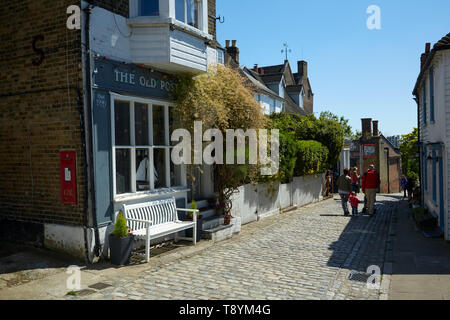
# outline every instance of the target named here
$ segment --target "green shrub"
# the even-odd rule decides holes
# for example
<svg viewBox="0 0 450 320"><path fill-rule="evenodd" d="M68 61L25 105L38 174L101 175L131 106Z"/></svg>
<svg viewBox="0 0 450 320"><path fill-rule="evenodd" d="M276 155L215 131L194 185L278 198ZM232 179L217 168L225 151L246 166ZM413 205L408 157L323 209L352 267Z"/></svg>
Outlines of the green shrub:
<svg viewBox="0 0 450 320"><path fill-rule="evenodd" d="M196 204L195 200L192 200L192 202L190 208L190 209L197 210L198 208ZM188 212L187 214L188 218L192 219L193 217L193 212ZM199 217L199 213L197 211L197 217Z"/></svg>
<svg viewBox="0 0 450 320"><path fill-rule="evenodd" d="M120 211L115 224L114 225L114 229L111 235L116 236L122 238L122 237L126 237L130 234L129 233L126 220L122 213L122 211Z"/></svg>
<svg viewBox="0 0 450 320"><path fill-rule="evenodd" d="M328 149L319 142L311 140L304 141L297 141L297 153L295 166L294 173L295 176L301 176L314 174L323 172L325 166L327 162L328 153Z"/></svg>

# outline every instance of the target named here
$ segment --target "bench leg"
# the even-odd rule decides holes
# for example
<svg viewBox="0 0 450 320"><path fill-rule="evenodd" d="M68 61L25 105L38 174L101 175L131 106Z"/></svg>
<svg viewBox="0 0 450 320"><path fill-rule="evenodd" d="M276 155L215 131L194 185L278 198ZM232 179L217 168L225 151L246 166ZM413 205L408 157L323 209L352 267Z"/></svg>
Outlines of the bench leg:
<svg viewBox="0 0 450 320"><path fill-rule="evenodd" d="M176 232L174 236L174 242L177 243L179 241L178 232Z"/></svg>
<svg viewBox="0 0 450 320"><path fill-rule="evenodd" d="M193 238L193 244L196 245L196 242L197 238L196 240L197 232L197 225L195 222L193 229L193 235L192 240Z"/></svg>
<svg viewBox="0 0 450 320"><path fill-rule="evenodd" d="M148 226L146 234L146 262L149 262L150 256L150 229Z"/></svg>

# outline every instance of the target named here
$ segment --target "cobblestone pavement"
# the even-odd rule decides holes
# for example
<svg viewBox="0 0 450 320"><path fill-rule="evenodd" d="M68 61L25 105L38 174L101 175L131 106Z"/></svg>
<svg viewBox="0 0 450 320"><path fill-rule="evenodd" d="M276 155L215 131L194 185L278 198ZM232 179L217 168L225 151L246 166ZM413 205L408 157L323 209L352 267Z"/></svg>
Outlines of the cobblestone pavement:
<svg viewBox="0 0 450 320"><path fill-rule="evenodd" d="M398 197L387 195L377 195L377 215L372 218L366 216L350 217L343 216L338 197L306 206L290 212L270 217L260 221L244 225L240 234L228 240L214 244L192 256L170 262L158 267L152 266L136 275L127 276L125 266L121 276L104 280L112 286L86 296L66 296L67 299L209 299L281 299L285 300L294 299L380 299L380 289L368 289L366 283L349 279L350 272L366 272L369 265L376 265L383 271L383 267L390 214L398 204Z"/></svg>

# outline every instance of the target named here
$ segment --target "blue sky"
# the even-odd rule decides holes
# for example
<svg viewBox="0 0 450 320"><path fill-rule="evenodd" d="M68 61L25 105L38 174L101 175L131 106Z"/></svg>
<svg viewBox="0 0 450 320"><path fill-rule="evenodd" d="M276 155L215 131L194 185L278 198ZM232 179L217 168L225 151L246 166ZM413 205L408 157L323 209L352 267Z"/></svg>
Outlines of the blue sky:
<svg viewBox="0 0 450 320"><path fill-rule="evenodd" d="M450 0L417 1L413 0L345 0L341 1L329 0L217 0L217 15L225 16L225 23L217 25L217 39L224 46L226 40L236 40L240 51L240 64L248 67L281 64L284 60L284 55L281 51L284 42L288 43L292 51L288 56L293 72L297 72L297 60L306 60L308 64L308 73L315 96L314 105L315 112L329 110L350 120L350 125L355 129L361 129L361 118L369 117L379 121L379 127L383 134L388 135L409 133L417 124L416 105L412 98L412 92L420 67L420 55L424 50L426 42L435 43L450 31ZM370 5L378 5L381 10L381 30L369 30L365 24L369 16L366 11Z"/></svg>

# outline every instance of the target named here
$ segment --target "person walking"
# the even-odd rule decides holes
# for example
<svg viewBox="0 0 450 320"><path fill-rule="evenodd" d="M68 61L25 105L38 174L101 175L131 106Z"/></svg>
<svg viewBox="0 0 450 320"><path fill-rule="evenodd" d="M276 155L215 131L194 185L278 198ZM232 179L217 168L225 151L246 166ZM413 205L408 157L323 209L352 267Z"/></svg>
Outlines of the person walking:
<svg viewBox="0 0 450 320"><path fill-rule="evenodd" d="M367 172L363 175L362 182L362 190L366 197L369 216L373 217L374 213L375 205L375 199L377 190L381 182L379 175L375 172L373 163L371 164Z"/></svg>
<svg viewBox="0 0 450 320"><path fill-rule="evenodd" d="M358 173L357 168L356 166L352 168L350 174L352 185L352 191L356 193L356 194L359 193L359 182L360 176Z"/></svg>
<svg viewBox="0 0 450 320"><path fill-rule="evenodd" d="M344 211L344 215L346 215L346 216L350 214L348 208L348 202L349 196L352 191L352 188L351 179L349 175L349 171L348 169L344 169L342 175L338 178L336 183L338 188L338 192L341 198L341 204Z"/></svg>
<svg viewBox="0 0 450 320"><path fill-rule="evenodd" d="M408 200L410 200L413 196L413 190L415 186L415 179L411 178L413 177L409 177L407 178L406 189L408 193Z"/></svg>
<svg viewBox="0 0 450 320"><path fill-rule="evenodd" d="M357 194L353 191L352 191L349 197L349 199L352 209L352 216L358 216L358 205L360 202L360 201L356 195Z"/></svg>
<svg viewBox="0 0 450 320"><path fill-rule="evenodd" d="M404 194L403 199L407 198L407 189L408 179L404 176L406 175L402 175L402 177L400 181L401 188L403 189Z"/></svg>

